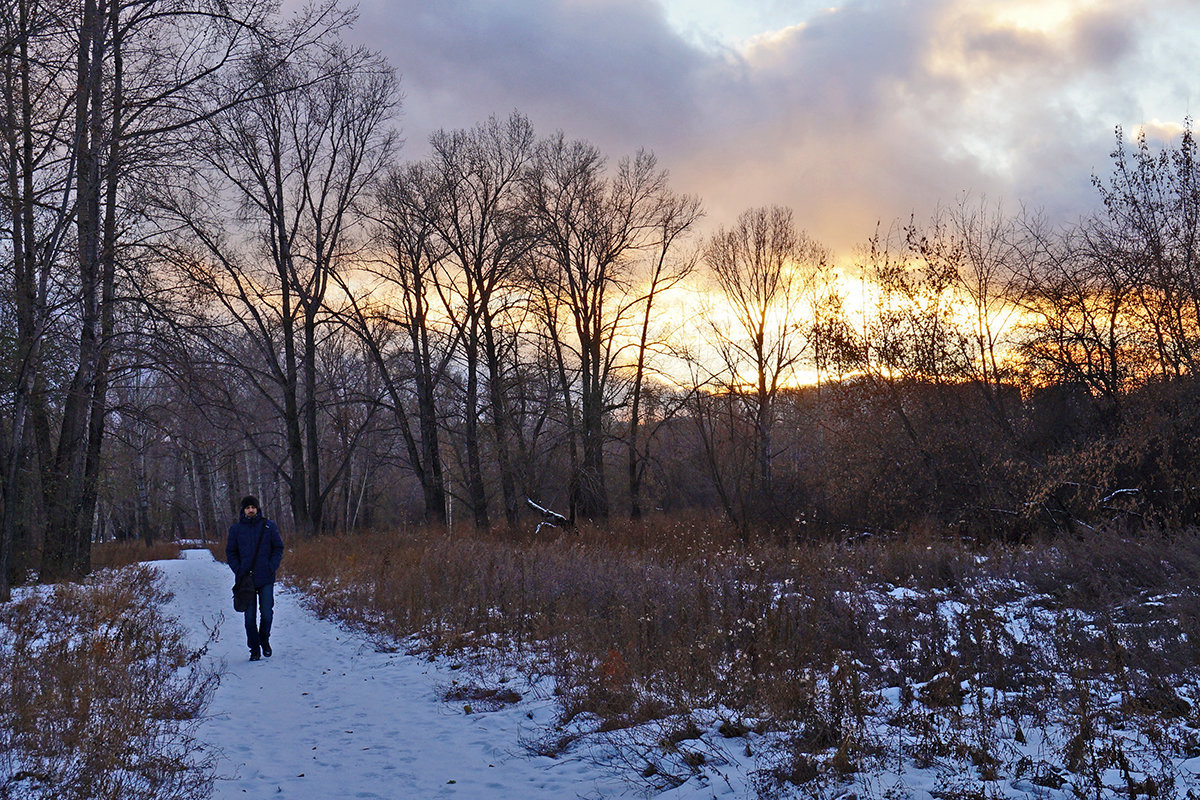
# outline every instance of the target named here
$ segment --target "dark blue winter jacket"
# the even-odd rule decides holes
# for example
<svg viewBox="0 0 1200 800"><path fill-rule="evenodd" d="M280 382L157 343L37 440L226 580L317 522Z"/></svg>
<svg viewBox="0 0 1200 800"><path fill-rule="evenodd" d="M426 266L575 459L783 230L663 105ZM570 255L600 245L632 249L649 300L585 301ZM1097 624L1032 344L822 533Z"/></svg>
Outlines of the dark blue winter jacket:
<svg viewBox="0 0 1200 800"><path fill-rule="evenodd" d="M243 512L239 516L239 520L230 527L226 547L227 562L236 576L250 567L250 561L254 558L253 571L254 584L257 588L275 582L275 574L282 560L284 546L276 524L262 516L261 510L253 520L247 518ZM258 543L260 529L263 533L261 546L255 560L255 549Z"/></svg>

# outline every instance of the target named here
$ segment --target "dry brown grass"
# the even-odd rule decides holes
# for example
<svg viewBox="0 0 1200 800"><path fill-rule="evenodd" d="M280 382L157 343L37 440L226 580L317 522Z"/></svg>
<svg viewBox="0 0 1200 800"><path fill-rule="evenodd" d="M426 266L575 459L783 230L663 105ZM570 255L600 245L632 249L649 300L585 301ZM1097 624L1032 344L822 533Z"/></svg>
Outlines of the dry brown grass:
<svg viewBox="0 0 1200 800"><path fill-rule="evenodd" d="M786 715L794 704L795 669L822 669L846 654L869 656L849 604L847 574L815 549L797 549L785 557L748 557L722 542L714 548L706 531L671 525L658 538L644 530L631 534L594 532L521 542L463 533L448 536L426 531L297 542L284 564L289 579L307 589L318 611L348 619L395 639L418 633L429 648L445 652L498 639L541 660L541 668L555 675L567 708L602 709L606 715L639 719L651 710L640 707L647 696L682 708L715 701L771 716Z"/></svg>
<svg viewBox="0 0 1200 800"><path fill-rule="evenodd" d="M152 545L146 545L143 541L135 539L92 544L91 552L92 569L116 568L147 561L179 559L180 548L177 542L157 542Z"/></svg>
<svg viewBox="0 0 1200 800"><path fill-rule="evenodd" d="M184 630L158 610L166 597L154 569L141 565L96 573L84 584L63 584L0 607L0 797L71 800L189 800L207 797L213 777L208 748L194 738L195 725L216 684L216 677L199 663L203 651L187 646Z"/></svg>
<svg viewBox="0 0 1200 800"><path fill-rule="evenodd" d="M900 539L743 548L723 525L692 519L597 528L545 537L416 530L294 542L285 563L288 579L307 592L314 607L392 641L414 636L421 646L440 653L487 652L510 666L553 677L561 709L559 727L537 746L550 753L570 742L581 719L598 731L629 729L649 720L677 720L700 708L731 711L730 728L790 732L789 755L767 773L784 776L847 774L862 770L888 750L870 723L886 690L899 688L903 702L892 722L906 733L900 750L918 764L965 759L986 779L1017 768L1000 760L1002 739L1038 729L1048 737L1063 718L1112 718L1113 709L1096 710L1090 697L1132 696L1118 712L1126 729L1153 731L1163 708L1200 720L1179 687L1193 686L1200 663L1196 579L1200 572L1200 546L1194 533L1127 540L1114 535L980 551L948 537L925 535ZM1064 744L1060 760L1100 773L1106 766L1072 757L1082 735L1089 746L1113 748L1102 728L1085 726ZM670 768L656 760L647 767L660 781Z"/></svg>

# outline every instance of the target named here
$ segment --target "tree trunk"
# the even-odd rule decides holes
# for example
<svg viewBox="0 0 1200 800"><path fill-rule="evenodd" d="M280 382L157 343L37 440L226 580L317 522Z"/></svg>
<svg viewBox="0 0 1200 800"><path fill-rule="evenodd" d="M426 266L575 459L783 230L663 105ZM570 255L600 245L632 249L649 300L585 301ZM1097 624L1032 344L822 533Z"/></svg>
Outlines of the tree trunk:
<svg viewBox="0 0 1200 800"><path fill-rule="evenodd" d="M497 346L491 320L485 317L483 322L485 353L489 371L489 391L492 413L497 462L500 475L506 522L510 529L515 528L518 521L518 500L510 446L509 429L511 423L506 408L506 396L504 385L503 367Z"/></svg>
<svg viewBox="0 0 1200 800"><path fill-rule="evenodd" d="M81 320L77 364L64 404L58 445L44 482L47 524L44 541L41 579L46 583L85 574L89 554L81 551L83 521L86 511L86 492L89 422L99 365L100 225L100 191L99 159L96 150L101 140L99 95L101 91L100 55L103 51L104 29L102 15L96 0L85 0L78 55L74 140L76 154L77 246L81 304Z"/></svg>
<svg viewBox="0 0 1200 800"><path fill-rule="evenodd" d="M603 385L599 374L602 368L599 350L599 341L597 337L591 342L584 341L584 351L587 355L582 364L582 422L583 456L580 473L580 515L587 519L607 519L609 511L604 460L604 430Z"/></svg>
<svg viewBox="0 0 1200 800"><path fill-rule="evenodd" d="M107 418L107 398L109 386L116 317L117 206L119 181L123 157L121 132L124 124L123 67L122 42L120 38L120 0L111 0L109 14L112 38L113 78L104 202L105 212L100 235L99 257L100 263L99 337L96 356L96 372L90 400L87 449L85 463L82 507L79 514L77 557L76 569L83 575L91 570L90 553L101 467L101 457ZM103 141L103 100L101 83L98 78L95 83L93 102L93 142ZM96 49L95 62L102 63L102 47Z"/></svg>
<svg viewBox="0 0 1200 800"><path fill-rule="evenodd" d="M578 428L562 340L552 312L547 315L547 322L550 328L551 343L554 349L555 363L559 387L562 395L569 457L568 468L569 483L568 488L568 525L574 525L580 505Z"/></svg>
<svg viewBox="0 0 1200 800"><path fill-rule="evenodd" d="M35 277L37 261L33 252L34 241L32 104L30 90L28 38L25 34L29 28L28 0L18 0L18 32L20 44L15 54L6 58L4 76L5 134L9 158L6 168L12 225L13 291L17 319L16 380L14 390L12 422L5 454L2 478L3 506L0 512L0 602L7 602L11 597L9 574L16 527L19 469L25 457L27 414L41 341L39 299ZM19 145L17 131L21 133Z"/></svg>
<svg viewBox="0 0 1200 800"><path fill-rule="evenodd" d="M421 474L424 504L424 519L443 526L446 522L446 498L442 465L434 387L427 333L422 325L420 333L413 332L414 352L414 364L417 381L418 417L420 430L422 467Z"/></svg>
<svg viewBox="0 0 1200 800"><path fill-rule="evenodd" d="M490 527L487 505L487 499L482 470L479 437L478 414L478 353L479 349L477 323L472 321L467 345L467 377L466 396L465 445L467 457L467 477L469 500L476 529L485 530Z"/></svg>
<svg viewBox="0 0 1200 800"><path fill-rule="evenodd" d="M318 421L318 404L316 370L316 308L314 303L305 307L304 330L305 348L303 356L304 382L304 407L308 488L307 528L315 536L322 532L324 497L321 483L319 426Z"/></svg>

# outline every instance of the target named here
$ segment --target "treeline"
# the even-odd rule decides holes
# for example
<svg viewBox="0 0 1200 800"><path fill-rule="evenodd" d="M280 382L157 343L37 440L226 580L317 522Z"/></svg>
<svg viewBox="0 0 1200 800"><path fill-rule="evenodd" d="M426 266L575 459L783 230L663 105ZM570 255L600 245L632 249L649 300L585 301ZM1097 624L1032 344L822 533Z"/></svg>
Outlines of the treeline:
<svg viewBox="0 0 1200 800"><path fill-rule="evenodd" d="M521 113L430 136L427 158L404 162L395 127L399 81L380 55L344 43L352 15L329 3L282 19L259 0L17 0L0 22L0 87L4 113L0 198L0 383L0 594L32 573L47 581L87 572L94 539L218 534L241 493L254 492L286 528L304 536L422 521L483 527L554 518L557 524L685 510L720 511L741 536L805 537L947 525L980 539L1107 525L1187 525L1195 521L1196 486L1194 361L1200 341L1197 162L1192 128L1162 151L1118 131L1111 176L1096 180L1098 212L1065 229L968 198L932 217L881 230L845 265L802 231L786 208L758 207L703 236L701 200L676 191L651 153L615 159L562 132L541 138Z"/></svg>

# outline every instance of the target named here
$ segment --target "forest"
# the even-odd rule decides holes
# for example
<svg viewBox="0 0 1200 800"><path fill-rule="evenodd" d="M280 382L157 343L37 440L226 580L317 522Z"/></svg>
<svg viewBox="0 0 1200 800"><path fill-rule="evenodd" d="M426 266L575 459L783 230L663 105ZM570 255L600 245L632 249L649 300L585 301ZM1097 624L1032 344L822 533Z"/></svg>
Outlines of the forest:
<svg viewBox="0 0 1200 800"><path fill-rule="evenodd" d="M733 219L708 219L702 199L673 189L666 166L648 151L613 156L567 132L540 133L519 110L405 145L400 134L403 88L392 64L344 38L354 13L330 2L283 17L262 0L18 0L0 22L0 317L0 599L16 584L85 576L95 542L220 537L241 494L255 493L288 534L300 539L421 524L498 533L707 514L742 542L832 541L935 531L977 543L1026 541L1044 535L1185 530L1200 511L1196 366L1200 355L1200 171L1192 125L1165 144L1117 128L1106 172L1094 176L1095 209L1068 224L967 194L934 211L880 224L853 253L836 254L809 234L789 209L765 202Z"/></svg>

